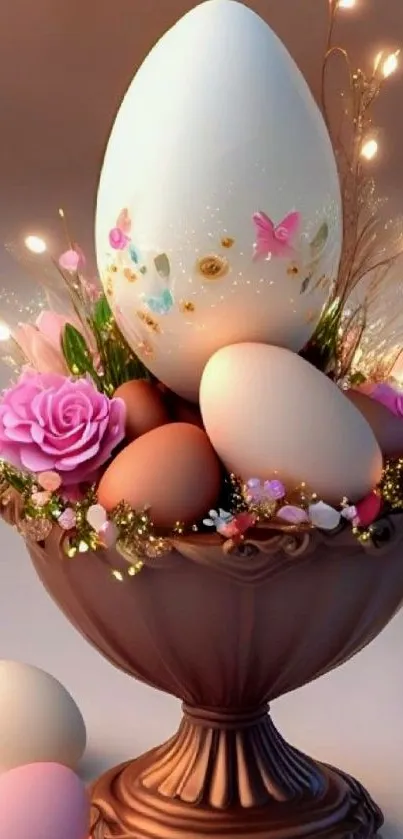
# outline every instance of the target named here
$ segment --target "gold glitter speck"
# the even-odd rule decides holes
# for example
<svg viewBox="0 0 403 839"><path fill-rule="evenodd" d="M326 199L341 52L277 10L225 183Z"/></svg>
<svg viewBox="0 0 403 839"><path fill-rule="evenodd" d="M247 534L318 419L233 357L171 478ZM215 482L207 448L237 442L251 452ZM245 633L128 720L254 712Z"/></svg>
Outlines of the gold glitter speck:
<svg viewBox="0 0 403 839"><path fill-rule="evenodd" d="M193 302L189 301L180 301L179 306L181 312L184 313L191 313L195 311L195 306Z"/></svg>
<svg viewBox="0 0 403 839"><path fill-rule="evenodd" d="M208 255L200 258L197 262L197 270L205 279L214 280L221 278L227 274L229 269L229 262L224 258L217 255Z"/></svg>
<svg viewBox="0 0 403 839"><path fill-rule="evenodd" d="M299 272L299 269L297 264L296 263L292 263L288 266L287 270L287 274L290 276L298 276Z"/></svg>
<svg viewBox="0 0 403 839"><path fill-rule="evenodd" d="M234 246L235 240L231 237L226 236L228 237L223 237L221 240L221 246L224 248L229 249Z"/></svg>
<svg viewBox="0 0 403 839"><path fill-rule="evenodd" d="M110 297L113 295L113 283L112 279L109 275L106 279L105 287L106 295Z"/></svg>
<svg viewBox="0 0 403 839"><path fill-rule="evenodd" d="M136 350L139 354L141 354L145 356L152 357L154 353L153 347L152 346L150 342L146 341L142 341L137 345Z"/></svg>
<svg viewBox="0 0 403 839"><path fill-rule="evenodd" d="M137 311L137 316L149 329L157 334L161 332L160 326L156 320L149 314L145 312L141 311Z"/></svg>
<svg viewBox="0 0 403 839"><path fill-rule="evenodd" d="M124 276L127 281L132 283L133 282L137 281L138 278L136 273L131 269L129 268L125 268L123 272Z"/></svg>

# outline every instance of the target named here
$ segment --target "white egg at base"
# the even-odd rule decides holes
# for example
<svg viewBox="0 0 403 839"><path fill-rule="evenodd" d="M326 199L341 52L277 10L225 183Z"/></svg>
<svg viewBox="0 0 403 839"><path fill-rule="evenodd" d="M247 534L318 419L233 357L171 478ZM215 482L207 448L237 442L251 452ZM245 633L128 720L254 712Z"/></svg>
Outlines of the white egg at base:
<svg viewBox="0 0 403 839"><path fill-rule="evenodd" d="M295 353L285 349L263 344L246 343L221 348L208 362L203 373L200 389L200 407L206 431L214 448L228 470L246 482L254 477L263 481L279 479L291 493L305 482L308 491L318 494L319 499L330 504L340 504L345 496L352 504L366 497L379 484L383 466L381 451L371 428L363 416L332 381Z"/></svg>
<svg viewBox="0 0 403 839"><path fill-rule="evenodd" d="M138 71L119 110L107 148L99 186L96 223L96 244L99 269L112 310L125 337L151 370L165 384L183 397L196 400L202 371L209 357L222 346L239 341L267 342L298 351L310 337L316 325L338 268L341 246L341 200L335 160L323 119L301 74L281 42L264 21L247 7L232 0L208 0L181 19L156 45Z"/></svg>
<svg viewBox="0 0 403 839"><path fill-rule="evenodd" d="M33 666L20 662L8 660L0 660L0 774L17 767L32 763L57 763L62 764L74 770L82 757L86 744L86 729L82 715L75 702L64 686L49 674Z"/></svg>

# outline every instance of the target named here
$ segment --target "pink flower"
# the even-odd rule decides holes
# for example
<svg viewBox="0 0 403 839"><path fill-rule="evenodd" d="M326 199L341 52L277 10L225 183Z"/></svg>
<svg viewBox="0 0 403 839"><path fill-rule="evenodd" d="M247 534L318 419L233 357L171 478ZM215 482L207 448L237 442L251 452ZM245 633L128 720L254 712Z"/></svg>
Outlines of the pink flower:
<svg viewBox="0 0 403 839"><path fill-rule="evenodd" d="M61 348L61 341L62 333L67 323L72 323L78 330L80 325L74 322L74 318L69 318L52 311L43 311L39 316L35 324L20 324L13 337L25 355L30 366L40 373L53 373L63 375L70 375Z"/></svg>
<svg viewBox="0 0 403 839"><path fill-rule="evenodd" d="M121 399L110 399L96 390L92 380L85 378L73 380L59 375L27 372L22 374L17 384L4 393L0 405L0 457L23 471L38 473L49 471L57 472L64 486L74 486L84 482L96 481L100 468L110 459L113 449L123 440L125 423L125 405Z"/></svg>
<svg viewBox="0 0 403 839"><path fill-rule="evenodd" d="M115 227L110 231L109 236L109 242L111 247L115 250L124 250L127 246L130 241L130 237L121 229L119 227Z"/></svg>
<svg viewBox="0 0 403 839"><path fill-rule="evenodd" d="M70 273L75 273L80 269L84 268L85 264L85 258L83 252L78 248L70 249L68 250L61 255L59 259L59 267L63 270Z"/></svg>
<svg viewBox="0 0 403 839"><path fill-rule="evenodd" d="M357 389L364 393L374 400L382 404L396 416L403 418L403 393L397 390L387 382L374 385L370 388L364 386Z"/></svg>

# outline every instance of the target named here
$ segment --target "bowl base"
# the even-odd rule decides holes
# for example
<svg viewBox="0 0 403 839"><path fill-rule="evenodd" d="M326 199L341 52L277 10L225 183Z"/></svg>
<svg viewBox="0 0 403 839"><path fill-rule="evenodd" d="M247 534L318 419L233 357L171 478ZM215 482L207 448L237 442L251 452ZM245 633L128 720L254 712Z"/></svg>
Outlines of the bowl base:
<svg viewBox="0 0 403 839"><path fill-rule="evenodd" d="M265 714L235 730L227 717L225 729L221 720L214 730L190 719L186 714L178 733L168 743L136 759L110 770L94 783L91 790L92 808L92 839L230 839L293 839L321 837L328 839L372 839L383 824L383 816L364 788L355 780L336 769L316 762L289 746L277 732L269 716Z"/></svg>

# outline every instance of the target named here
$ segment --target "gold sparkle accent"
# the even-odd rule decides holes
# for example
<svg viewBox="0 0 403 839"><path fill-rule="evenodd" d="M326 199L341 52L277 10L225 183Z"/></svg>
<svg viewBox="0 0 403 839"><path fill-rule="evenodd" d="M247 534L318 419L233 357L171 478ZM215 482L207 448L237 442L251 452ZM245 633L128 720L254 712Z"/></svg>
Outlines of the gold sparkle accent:
<svg viewBox="0 0 403 839"><path fill-rule="evenodd" d="M125 268L123 272L123 274L126 280L131 283L136 282L138 279L136 272L129 268Z"/></svg>
<svg viewBox="0 0 403 839"><path fill-rule="evenodd" d="M40 542L46 539L50 534L53 528L52 522L45 518L37 518L33 519L22 519L19 524L18 530L24 538L36 542Z"/></svg>
<svg viewBox="0 0 403 839"><path fill-rule="evenodd" d="M118 269L117 265L113 264L107 269L112 273L117 273Z"/></svg>
<svg viewBox="0 0 403 839"><path fill-rule="evenodd" d="M235 242L234 238L227 236L228 237L223 237L221 240L221 246L226 249L228 249L232 248Z"/></svg>
<svg viewBox="0 0 403 839"><path fill-rule="evenodd" d="M287 270L287 274L290 276L298 276L299 274L299 268L297 264L296 263L292 263L288 266Z"/></svg>
<svg viewBox="0 0 403 839"><path fill-rule="evenodd" d="M152 331L158 335L161 331L160 325L157 320L153 318L150 314L139 310L136 314L139 319Z"/></svg>
<svg viewBox="0 0 403 839"><path fill-rule="evenodd" d="M180 311L183 313L191 313L195 311L195 307L194 303L190 301L186 301L182 300L179 304Z"/></svg>
<svg viewBox="0 0 403 839"><path fill-rule="evenodd" d="M112 575L117 581L122 582L123 582L123 574L118 570L113 570L112 573Z"/></svg>
<svg viewBox="0 0 403 839"><path fill-rule="evenodd" d="M111 277L112 276L107 276L105 284L105 291L107 296L109 297L113 296L113 281Z"/></svg>
<svg viewBox="0 0 403 839"><path fill-rule="evenodd" d="M149 341L142 341L137 345L136 350L137 353L142 354L146 356L151 357L154 355L154 349L152 345Z"/></svg>
<svg viewBox="0 0 403 839"><path fill-rule="evenodd" d="M229 265L228 260L218 255L211 254L200 258L197 262L197 270L205 279L214 280L224 277L229 272Z"/></svg>

